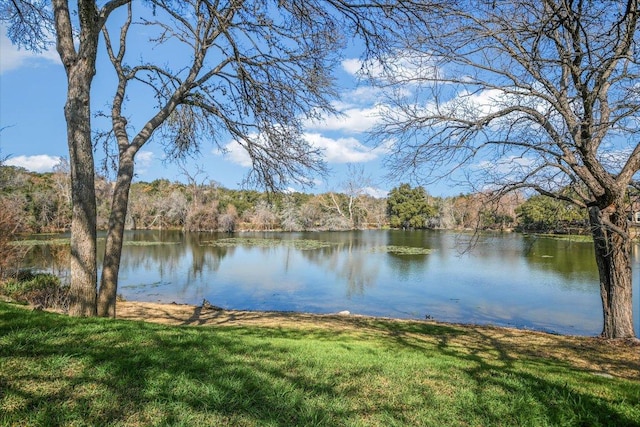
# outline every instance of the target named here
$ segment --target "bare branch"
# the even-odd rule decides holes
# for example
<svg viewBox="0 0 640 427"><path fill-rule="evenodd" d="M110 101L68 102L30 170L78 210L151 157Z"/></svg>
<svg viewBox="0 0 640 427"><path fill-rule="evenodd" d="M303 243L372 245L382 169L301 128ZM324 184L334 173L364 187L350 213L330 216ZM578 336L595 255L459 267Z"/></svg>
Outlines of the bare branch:
<svg viewBox="0 0 640 427"><path fill-rule="evenodd" d="M462 7L454 3L421 16L424 26L396 45L396 54L415 63L431 63L432 73L374 76L373 80L391 93L383 123L375 134L376 138L390 138L396 141L391 160L396 169L440 176L453 176L463 164L469 166L482 162L496 162L507 158L554 159L551 163L538 161L531 164L545 165L522 175L524 179L549 179L541 171L549 167L558 169L571 181L583 183L588 192L580 203L584 205L599 199L604 203L620 196L640 167L640 147L635 143L628 149L616 135L637 131L630 125L640 118L640 104L628 100L638 98L636 88L640 70L636 52L630 48L636 42L637 20L636 2L591 2L588 7L578 3L549 0L539 3L514 0L491 5L483 1ZM629 151L626 158L616 170L604 163L608 152L623 153ZM485 180L484 186L513 186L512 175L506 182ZM523 183L530 188L538 187L535 181Z"/></svg>

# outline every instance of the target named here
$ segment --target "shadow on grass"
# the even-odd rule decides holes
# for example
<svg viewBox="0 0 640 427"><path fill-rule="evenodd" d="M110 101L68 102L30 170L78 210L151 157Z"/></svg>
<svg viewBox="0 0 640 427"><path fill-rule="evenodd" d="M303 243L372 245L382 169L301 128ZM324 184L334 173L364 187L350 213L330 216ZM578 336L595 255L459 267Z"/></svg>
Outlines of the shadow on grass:
<svg viewBox="0 0 640 427"><path fill-rule="evenodd" d="M0 304L0 425L19 423L35 425L362 425L434 425L434 420L443 425L638 425L640 418L640 381L602 378L570 369L562 361L532 357L522 361L513 355L520 349L477 330L466 332L461 328L431 324L393 323L369 319L335 319L337 328L308 329L235 327L223 328L166 327L139 322L71 318L47 313L38 313ZM460 385L453 379L435 380L449 375L460 376ZM357 332L339 327L355 324Z"/></svg>
<svg viewBox="0 0 640 427"><path fill-rule="evenodd" d="M491 425L504 424L506 419L513 425L603 426L640 426L640 376L631 376L635 381L624 379L619 382L609 375L603 376L588 370L579 370L562 358L563 351L555 354L550 350L553 345L545 340L544 334L537 334L541 339L535 340L535 333L528 345L483 332L483 328L476 328L470 333L474 338L465 342L470 343L462 352L459 348L446 346L440 347L441 353L473 362L465 371L472 382L471 390L475 397L471 412L483 417ZM561 342L566 349L571 347L571 343L583 341L587 347L594 340L557 337L556 346ZM640 367L629 362L619 362L616 367L637 372ZM611 358L591 353L589 359L612 364ZM504 335L523 335L518 331L504 331ZM640 347L632 343L625 351L634 351ZM496 399L492 396L510 396L506 399Z"/></svg>
<svg viewBox="0 0 640 427"><path fill-rule="evenodd" d="M0 349L0 356L28 361L20 372L11 372L11 366L0 366L0 398L3 404L0 424L11 424L26 419L38 425L65 425L75 423L87 425L101 425L122 423L164 425L180 424L197 425L227 423L231 425L300 425L331 424L330 420L350 416L339 408L329 413L320 406L308 403L307 394L315 398L329 399L336 394L331 385L319 379L292 374L295 366L286 371L277 363L268 363L268 357L282 358L279 349L259 339L252 342L234 339L232 333L219 334L193 329L167 328L136 322L112 322L99 319L79 320L43 313L30 313L13 309L6 312L3 307L0 311L0 335L6 336ZM7 400L16 402L14 410ZM63 367L70 358L75 362ZM47 365L59 367L53 372Z"/></svg>

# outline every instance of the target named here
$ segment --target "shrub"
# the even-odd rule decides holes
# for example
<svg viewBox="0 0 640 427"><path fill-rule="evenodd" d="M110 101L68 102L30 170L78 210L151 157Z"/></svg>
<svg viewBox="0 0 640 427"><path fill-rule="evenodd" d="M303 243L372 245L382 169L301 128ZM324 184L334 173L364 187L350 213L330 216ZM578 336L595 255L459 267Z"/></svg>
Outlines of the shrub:
<svg viewBox="0 0 640 427"><path fill-rule="evenodd" d="M0 279L10 274L15 268L26 251L25 248L11 244L17 233L21 230L20 213L10 201L0 197Z"/></svg>
<svg viewBox="0 0 640 427"><path fill-rule="evenodd" d="M68 286L62 285L60 280L57 276L46 273L38 273L34 274L29 271L20 271L12 278L0 284L0 293L1 293L19 302L27 303L39 308L51 308L67 310L69 303L69 297Z"/></svg>

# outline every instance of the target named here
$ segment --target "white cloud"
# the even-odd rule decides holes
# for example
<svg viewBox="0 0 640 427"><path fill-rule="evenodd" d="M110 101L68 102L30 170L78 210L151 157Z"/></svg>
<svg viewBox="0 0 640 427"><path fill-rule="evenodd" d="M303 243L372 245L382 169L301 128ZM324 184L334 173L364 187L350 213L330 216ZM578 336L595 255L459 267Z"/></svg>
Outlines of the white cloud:
<svg viewBox="0 0 640 427"><path fill-rule="evenodd" d="M23 49L19 49L14 45L10 41L6 34L6 28L0 25L0 74L26 66L38 66L45 62L61 64L60 58L54 48L37 54L33 52Z"/></svg>
<svg viewBox="0 0 640 427"><path fill-rule="evenodd" d="M502 91L495 89L490 89L471 94L465 92L459 95L456 101L451 103L457 106L452 108L460 116L472 116L468 118L474 119L492 114L507 105L513 105L515 101Z"/></svg>
<svg viewBox="0 0 640 427"><path fill-rule="evenodd" d="M324 159L328 163L360 163L374 160L387 151L389 147L385 145L379 147L373 148L368 147L355 138L351 137L337 138L330 138L317 133L308 133L303 136L312 146L322 150ZM243 148L235 140L224 146L222 150L219 149L213 150L213 154L225 156L232 162L244 167L252 167L251 158Z"/></svg>
<svg viewBox="0 0 640 427"><path fill-rule="evenodd" d="M243 147L236 141L232 141L225 146L221 149L217 149L213 150L213 154L220 155L227 157L230 161L241 166L246 167L251 167L252 163L251 159L249 155Z"/></svg>
<svg viewBox="0 0 640 427"><path fill-rule="evenodd" d="M154 153L150 151L139 151L136 157L140 163L143 163L148 164L152 161L154 157Z"/></svg>
<svg viewBox="0 0 640 427"><path fill-rule="evenodd" d="M318 133L309 133L305 135L306 140L315 147L323 150L325 160L329 163L356 163L367 162L376 159L380 153L378 149L372 149L362 144L355 138L350 137L344 138L339 138L335 139L326 137Z"/></svg>
<svg viewBox="0 0 640 427"><path fill-rule="evenodd" d="M359 86L354 89L346 93L343 98L348 99L352 103L363 104L365 103L370 104L379 102L382 94L384 94L384 89L370 86Z"/></svg>
<svg viewBox="0 0 640 427"><path fill-rule="evenodd" d="M144 167L145 167L149 166L154 159L154 153L150 151L141 151L137 153L136 158L139 166Z"/></svg>
<svg viewBox="0 0 640 427"><path fill-rule="evenodd" d="M379 188L371 187L367 187L363 188L364 193L375 198L383 198L387 197L389 192L385 190Z"/></svg>
<svg viewBox="0 0 640 427"><path fill-rule="evenodd" d="M22 156L12 157L6 160L4 164L11 166L22 167L28 170L36 172L51 172L54 166L60 162L60 157L45 155L38 155L28 156L20 155Z"/></svg>
<svg viewBox="0 0 640 427"><path fill-rule="evenodd" d="M148 169L151 165L154 159L154 153L150 151L139 151L136 155L136 166L139 174L144 174L148 172Z"/></svg>
<svg viewBox="0 0 640 427"><path fill-rule="evenodd" d="M339 116L324 117L321 121L306 121L305 126L309 129L327 131L339 131L351 133L360 133L365 132L371 129L379 122L381 107L376 105L366 108L361 108L352 106L345 104L337 104L336 107L342 114Z"/></svg>
<svg viewBox="0 0 640 427"><path fill-rule="evenodd" d="M360 59L354 58L349 58L344 60L343 60L341 64L344 70L348 73L352 75L356 76L361 72L363 63Z"/></svg>
<svg viewBox="0 0 640 427"><path fill-rule="evenodd" d="M423 52L405 50L397 52L394 56L389 56L383 59L385 64L375 59L365 62L358 59L351 58L343 60L341 65L346 72L356 77L367 77L382 81L397 83L404 82L404 83L431 80L440 72L439 68L435 65L434 56Z"/></svg>
<svg viewBox="0 0 640 427"><path fill-rule="evenodd" d="M342 61L341 65L346 72L351 75L358 78L368 77L373 78L379 78L385 74L384 69L381 62L373 60L365 62L356 58L349 58Z"/></svg>

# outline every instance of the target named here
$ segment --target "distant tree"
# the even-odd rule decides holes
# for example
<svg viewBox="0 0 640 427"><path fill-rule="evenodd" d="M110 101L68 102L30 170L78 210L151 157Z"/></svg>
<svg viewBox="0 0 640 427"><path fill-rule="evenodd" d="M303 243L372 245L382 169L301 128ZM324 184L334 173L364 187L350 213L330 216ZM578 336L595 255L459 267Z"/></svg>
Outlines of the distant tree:
<svg viewBox="0 0 640 427"><path fill-rule="evenodd" d="M22 214L17 205L11 201L7 196L0 196L0 279L4 278L7 274L17 269L17 265L22 251L21 247L14 245L13 242L20 231L21 227L21 223L20 219Z"/></svg>
<svg viewBox="0 0 640 427"><path fill-rule="evenodd" d="M568 202L540 195L531 197L516 209L520 226L523 230L548 232L556 230L564 224L577 223L585 224L588 220L585 211Z"/></svg>
<svg viewBox="0 0 640 427"><path fill-rule="evenodd" d="M266 201L260 201L252 210L245 212L245 221L251 224L252 228L258 230L273 230L279 226L279 220L277 212L274 205L271 204Z"/></svg>
<svg viewBox="0 0 640 427"><path fill-rule="evenodd" d="M365 175L364 168L355 166L350 164L348 167L348 172L346 180L342 184L342 189L347 199L346 206L346 213L352 229L359 228L365 220L367 207L366 200L366 191L367 187L371 187L371 180L369 176Z"/></svg>
<svg viewBox="0 0 640 427"><path fill-rule="evenodd" d="M453 229L457 228L453 206L453 199L451 196L446 198L435 198L435 207L438 213L436 218L434 218L434 224L435 228L446 229Z"/></svg>
<svg viewBox="0 0 640 427"><path fill-rule="evenodd" d="M3 165L5 159L0 156L0 279L2 279L7 275L15 270L20 257L24 254L22 250L19 246L12 244L19 232L22 231L22 221L24 211L20 203L16 203L16 195L5 192L10 187L10 181L9 177L13 175L11 170Z"/></svg>
<svg viewBox="0 0 640 427"><path fill-rule="evenodd" d="M320 226L323 218L322 203L322 196L316 195L302 204L299 210L299 220L303 231L304 230L314 230Z"/></svg>
<svg viewBox="0 0 640 427"><path fill-rule="evenodd" d="M216 231L219 226L218 217L219 219L218 200L213 200L195 207L192 206L187 213L185 225L185 230L190 231Z"/></svg>
<svg viewBox="0 0 640 427"><path fill-rule="evenodd" d="M68 160L61 156L58 163L54 167L52 177L57 203L56 222L55 226L56 230L62 230L66 231L70 229L71 214L72 208L71 186L70 167Z"/></svg>
<svg viewBox="0 0 640 427"><path fill-rule="evenodd" d="M230 204L226 206L225 213L219 216L219 228L221 231L231 233L235 231L236 229L238 218L238 214L236 209L234 205Z"/></svg>
<svg viewBox="0 0 640 427"><path fill-rule="evenodd" d="M343 193L330 192L320 195L320 200L322 201L323 221L327 227L333 230L348 229L352 228L352 222L349 216L350 212L348 210L351 199Z"/></svg>
<svg viewBox="0 0 640 427"><path fill-rule="evenodd" d="M178 189L173 189L163 201L166 206L166 210L165 219L167 220L171 227L183 227L185 223L188 210L188 202L184 193Z"/></svg>
<svg viewBox="0 0 640 427"><path fill-rule="evenodd" d="M392 189L389 193L387 200L387 212L389 216L389 222L391 227L404 229L415 228L417 229L426 228L428 219L436 215L436 209L427 203L427 194L424 188L420 186L413 188L408 184L401 184L400 186Z"/></svg>
<svg viewBox="0 0 640 427"><path fill-rule="evenodd" d="M294 198L286 197L283 202L280 211L280 220L281 226L284 231L298 231L302 229L300 222L299 207L295 203Z"/></svg>
<svg viewBox="0 0 640 427"><path fill-rule="evenodd" d="M204 189L204 185L209 179L209 177L201 166L196 166L194 171L190 171L182 162L179 166L181 171L181 175L186 178L190 197L191 205L196 208L202 200L201 193Z"/></svg>
<svg viewBox="0 0 640 427"><path fill-rule="evenodd" d="M387 207L386 198L379 198L370 196L366 196L364 204L366 205L365 212L366 210L366 222L369 227L373 227L380 228L388 224L387 211Z"/></svg>

